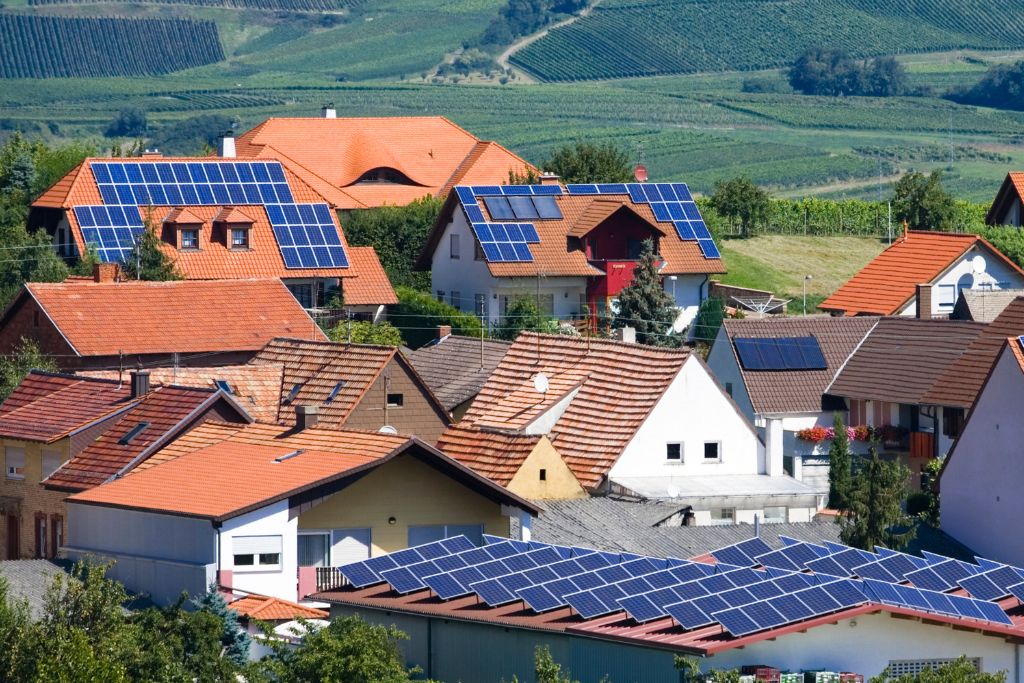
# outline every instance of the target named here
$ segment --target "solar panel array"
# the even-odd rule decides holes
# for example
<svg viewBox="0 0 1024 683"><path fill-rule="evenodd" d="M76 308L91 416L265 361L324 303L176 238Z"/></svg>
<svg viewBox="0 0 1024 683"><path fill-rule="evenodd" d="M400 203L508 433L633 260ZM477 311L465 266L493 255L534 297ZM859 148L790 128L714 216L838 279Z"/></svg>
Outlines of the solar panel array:
<svg viewBox="0 0 1024 683"><path fill-rule="evenodd" d="M733 341L741 363L745 370L762 371L826 369L827 365L818 341L813 335L802 337L757 337L737 338Z"/></svg>
<svg viewBox="0 0 1024 683"><path fill-rule="evenodd" d="M503 185L499 186L457 186L455 190L467 219L482 246L487 262L528 262L534 260L528 244L540 242L535 223L507 223L503 221L533 221L563 218L555 197L564 195L560 185ZM634 203L649 205L657 222L672 223L681 240L695 241L706 259L722 257L685 183L618 183L614 184L570 184L566 186L566 195L628 195ZM506 233L494 226L510 228ZM483 213L482 206L487 207L487 214Z"/></svg>
<svg viewBox="0 0 1024 683"><path fill-rule="evenodd" d="M484 536L484 546L476 547L464 537L451 538L340 567L341 574L357 588L384 583L400 595L428 590L443 601L471 595L489 608L518 603L538 614L567 607L584 619L619 613L639 624L669 618L675 626L688 630L718 625L734 638L839 612L859 605L874 604L1006 626L1013 623L996 600L1013 596L1024 601L1024 570L978 558L978 565L930 554L922 558L880 548L869 552L830 542L820 545L782 537L782 548L774 549L757 537L711 552L717 563L653 557Z"/></svg>
<svg viewBox="0 0 1024 683"><path fill-rule="evenodd" d="M120 261L127 257L143 227L138 206L202 206L265 205L286 268L295 269L348 267L348 260L329 206L323 203L300 204L295 202L282 166L276 161L211 161L122 162L94 162L90 165L105 206L79 206L74 208L86 243L94 245L102 261Z"/></svg>

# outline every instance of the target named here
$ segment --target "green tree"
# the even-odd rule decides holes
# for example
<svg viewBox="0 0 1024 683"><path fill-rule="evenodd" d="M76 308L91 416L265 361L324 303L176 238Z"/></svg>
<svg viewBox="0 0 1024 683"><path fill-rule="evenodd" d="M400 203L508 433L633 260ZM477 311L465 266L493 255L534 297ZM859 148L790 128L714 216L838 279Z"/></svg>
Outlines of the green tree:
<svg viewBox="0 0 1024 683"><path fill-rule="evenodd" d="M401 331L389 322L374 323L367 321L348 321L341 322L327 333L331 341L359 344L367 344L385 346L400 346L403 342Z"/></svg>
<svg viewBox="0 0 1024 683"><path fill-rule="evenodd" d="M909 469L897 461L884 461L878 455L873 444L868 457L856 470L853 476L848 509L840 520L842 527L840 535L844 544L871 551L876 545L896 550L902 549L915 535L913 520L903 512L902 506L910 473Z"/></svg>
<svg viewBox="0 0 1024 683"><path fill-rule="evenodd" d="M492 332L495 338L512 341L516 339L522 331L529 331L547 333L558 333L559 327L555 321L541 313L533 296L524 294L517 296L511 297L505 312Z"/></svg>
<svg viewBox="0 0 1024 683"><path fill-rule="evenodd" d="M161 249L161 242L147 220L147 224L136 241L130 254L121 265L124 272L129 279L153 281L166 281L183 279L181 275L176 268L174 260Z"/></svg>
<svg viewBox="0 0 1024 683"><path fill-rule="evenodd" d="M22 336L12 355L0 357L0 401L5 400L21 382L32 369L55 372L59 368L52 358L43 354L35 341Z"/></svg>
<svg viewBox="0 0 1024 683"><path fill-rule="evenodd" d="M710 198L710 204L721 216L730 220L734 226L738 221L741 228L741 235L746 237L751 235L756 225L764 221L768 214L770 205L768 193L745 177L739 177L729 180L717 182Z"/></svg>
<svg viewBox="0 0 1024 683"><path fill-rule="evenodd" d="M199 611L204 611L210 613L222 623L222 631L220 641L225 651L225 655L238 665L244 665L248 659L251 642L250 637L240 625L238 612L228 607L227 603L215 584L212 584L207 593L192 601L194 606Z"/></svg>
<svg viewBox="0 0 1024 683"><path fill-rule="evenodd" d="M713 343L726 316L726 308L725 301L719 297L710 297L701 302L696 316L692 324L695 340L709 344Z"/></svg>
<svg viewBox="0 0 1024 683"><path fill-rule="evenodd" d="M695 658L675 655L675 668L682 673L682 680L686 683L739 683L741 674L736 670L718 670L712 669L702 673L699 660Z"/></svg>
<svg viewBox="0 0 1024 683"><path fill-rule="evenodd" d="M616 183L633 181L633 167L627 152L611 143L597 144L589 142L579 142L562 146L555 150L551 156L541 164L542 170L559 175L564 183Z"/></svg>
<svg viewBox="0 0 1024 683"><path fill-rule="evenodd" d="M534 663L535 675L537 683L579 683L567 672L563 673L561 665L555 662L547 646L539 646L535 648Z"/></svg>
<svg viewBox="0 0 1024 683"><path fill-rule="evenodd" d="M135 137L144 135L147 129L147 116L145 111L136 107L130 107L121 110L108 126L104 133L105 137Z"/></svg>
<svg viewBox="0 0 1024 683"><path fill-rule="evenodd" d="M407 344L413 348L418 348L435 337L437 326L450 325L454 334L477 337L483 333L483 326L479 318L433 298L430 294L407 287L395 287L399 302L392 317L395 322Z"/></svg>
<svg viewBox="0 0 1024 683"><path fill-rule="evenodd" d="M891 677L887 669L877 676L871 679L869 683L1004 683L1006 679L1006 671L1001 671L994 673L983 673L976 670L975 665L962 655L956 660L936 668L928 668L918 674L905 674L898 677Z"/></svg>
<svg viewBox="0 0 1024 683"><path fill-rule="evenodd" d="M936 170L926 176L919 172L912 172L905 175L896 183L892 202L893 216L899 222L906 221L911 229L948 230L953 229L956 212L955 199L942 187L942 171Z"/></svg>
<svg viewBox="0 0 1024 683"><path fill-rule="evenodd" d="M413 267L425 246L427 236L438 218L443 202L431 196L426 196L402 207L386 206L347 213L343 218L344 233L352 246L373 246L393 286L407 286L423 290L430 290L430 272L414 272ZM472 258L471 252L462 258Z"/></svg>
<svg viewBox="0 0 1024 683"><path fill-rule="evenodd" d="M10 596L6 577L0 576L0 643L4 644L0 649L0 681L31 681L36 663L36 653L35 628L31 618L28 603L24 600L17 600Z"/></svg>
<svg viewBox="0 0 1024 683"><path fill-rule="evenodd" d="M681 341L680 336L670 334L672 325L678 314L675 303L670 295L664 289L656 266L658 258L654 251L653 241L649 239L643 242L638 263L633 272L632 282L620 292L618 302L618 311L612 323L613 328L632 327L636 329L637 341L642 344L657 346L678 346Z"/></svg>
<svg viewBox="0 0 1024 683"><path fill-rule="evenodd" d="M981 79L972 87L953 90L946 96L957 102L973 105L1016 110L1024 110L1024 59L1011 65L1002 64L991 67Z"/></svg>
<svg viewBox="0 0 1024 683"><path fill-rule="evenodd" d="M829 507L841 512L849 510L852 485L852 467L848 436L845 424L840 413L836 412L833 419L834 437L829 449Z"/></svg>

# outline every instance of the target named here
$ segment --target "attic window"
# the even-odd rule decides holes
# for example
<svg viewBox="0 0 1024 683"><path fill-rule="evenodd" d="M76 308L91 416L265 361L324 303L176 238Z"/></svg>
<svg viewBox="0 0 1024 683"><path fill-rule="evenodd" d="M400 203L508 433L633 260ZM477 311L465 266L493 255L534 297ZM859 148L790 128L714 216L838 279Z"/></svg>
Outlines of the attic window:
<svg viewBox="0 0 1024 683"><path fill-rule="evenodd" d="M195 228L182 228L179 232L179 250L197 250L199 247L199 230Z"/></svg>
<svg viewBox="0 0 1024 683"><path fill-rule="evenodd" d="M133 441L137 436L150 426L150 422L141 422L136 425L118 441L118 445L127 445Z"/></svg>
<svg viewBox="0 0 1024 683"><path fill-rule="evenodd" d="M227 381L223 379L217 379L214 381L216 387L221 391L227 394L232 395L235 393Z"/></svg>
<svg viewBox="0 0 1024 683"><path fill-rule="evenodd" d="M356 182L359 183L387 183L407 185L414 185L415 183L404 174L395 169L386 167L379 167L370 170L362 174Z"/></svg>
<svg viewBox="0 0 1024 683"><path fill-rule="evenodd" d="M294 400L304 384L300 382L293 385L288 395L283 402L286 404L291 404Z"/></svg>
<svg viewBox="0 0 1024 683"><path fill-rule="evenodd" d="M337 382L324 402L326 404L333 402L333 401L344 387L346 383L344 379Z"/></svg>
<svg viewBox="0 0 1024 683"><path fill-rule="evenodd" d="M404 403L404 395L400 393L388 393L386 397L388 407L402 407Z"/></svg>
<svg viewBox="0 0 1024 683"><path fill-rule="evenodd" d="M235 250L247 250L249 247L249 228L233 225L230 229L230 249Z"/></svg>

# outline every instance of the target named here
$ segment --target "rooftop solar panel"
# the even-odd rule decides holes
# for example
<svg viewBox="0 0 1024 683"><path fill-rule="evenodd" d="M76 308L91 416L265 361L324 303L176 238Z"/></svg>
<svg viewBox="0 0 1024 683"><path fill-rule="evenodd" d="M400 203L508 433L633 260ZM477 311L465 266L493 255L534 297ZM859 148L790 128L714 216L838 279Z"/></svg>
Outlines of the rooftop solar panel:
<svg viewBox="0 0 1024 683"><path fill-rule="evenodd" d="M970 593L972 597L984 600L992 600L1002 598L1009 594L1007 589L999 586L988 577L984 572L973 576L962 579L958 582L960 586L964 588Z"/></svg>
<svg viewBox="0 0 1024 683"><path fill-rule="evenodd" d="M665 611L682 627L688 629L692 629L714 623L715 620L694 604L689 602L684 602L665 606Z"/></svg>
<svg viewBox="0 0 1024 683"><path fill-rule="evenodd" d="M763 629L771 628L786 623L788 619L767 602L758 602L747 605L742 608L744 613L759 626Z"/></svg>
<svg viewBox="0 0 1024 683"><path fill-rule="evenodd" d="M999 605L991 602L981 601L975 601L974 606L978 608L986 620L994 623L998 623L1006 625L1013 625L1012 621Z"/></svg>
<svg viewBox="0 0 1024 683"><path fill-rule="evenodd" d="M440 599L447 600L469 594L472 591L465 585L453 578L451 574L446 573L423 578L423 581Z"/></svg>
<svg viewBox="0 0 1024 683"><path fill-rule="evenodd" d="M421 590L425 588L423 580L407 567L398 567L398 568L387 570L381 573L382 578L397 592L403 594Z"/></svg>
<svg viewBox="0 0 1024 683"><path fill-rule="evenodd" d="M767 600L771 605L790 622L799 621L814 616L815 612L797 597L791 594L786 594Z"/></svg>
<svg viewBox="0 0 1024 683"><path fill-rule="evenodd" d="M520 597L530 608L539 613L546 612L564 605L564 601L560 598L554 595L543 585L536 585L519 589L517 592Z"/></svg>
<svg viewBox="0 0 1024 683"><path fill-rule="evenodd" d="M267 204L266 209L274 235L286 267L292 269L333 268L348 267L348 259L330 209L326 204Z"/></svg>
<svg viewBox="0 0 1024 683"><path fill-rule="evenodd" d="M644 623L665 616L667 613L660 602L656 602L649 596L643 594L624 598L619 601L619 605L624 609L629 616L639 623Z"/></svg>
<svg viewBox="0 0 1024 683"><path fill-rule="evenodd" d="M929 567L905 574L905 578L911 582L916 588L922 588L934 591L945 591L953 588L955 584L951 584L944 579L930 566Z"/></svg>
<svg viewBox="0 0 1024 683"><path fill-rule="evenodd" d="M744 370L769 370L773 371L826 369L827 365L816 338L810 336L806 337L756 337L734 338L733 342Z"/></svg>
<svg viewBox="0 0 1024 683"><path fill-rule="evenodd" d="M736 637L739 637L765 629L744 612L743 608L733 608L710 615L716 620L731 634Z"/></svg>
<svg viewBox="0 0 1024 683"><path fill-rule="evenodd" d="M470 584L469 588L474 592L489 606L498 606L514 602L521 598L506 587L498 579L491 579Z"/></svg>
<svg viewBox="0 0 1024 683"><path fill-rule="evenodd" d="M83 240L94 248L99 259L104 262L122 262L130 257L136 240L145 228L138 207L133 205L123 206L74 206L75 216L81 228Z"/></svg>
<svg viewBox="0 0 1024 683"><path fill-rule="evenodd" d="M570 607L584 618L592 618L620 610L618 605L609 605L600 600L591 592L585 591L566 596L565 600L569 603Z"/></svg>

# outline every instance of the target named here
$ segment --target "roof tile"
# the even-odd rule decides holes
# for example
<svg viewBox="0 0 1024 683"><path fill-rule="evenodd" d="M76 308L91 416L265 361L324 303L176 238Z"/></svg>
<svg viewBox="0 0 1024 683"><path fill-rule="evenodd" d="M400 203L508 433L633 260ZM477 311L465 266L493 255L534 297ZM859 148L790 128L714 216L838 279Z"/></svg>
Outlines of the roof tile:
<svg viewBox="0 0 1024 683"><path fill-rule="evenodd" d="M127 383L34 371L27 375L0 406L0 437L52 443L89 424L131 406L130 390Z"/></svg>
<svg viewBox="0 0 1024 683"><path fill-rule="evenodd" d="M482 339L453 335L448 335L439 341L406 354L420 375L447 409L451 410L474 397L480 390L507 352L511 342L488 339Z"/></svg>

